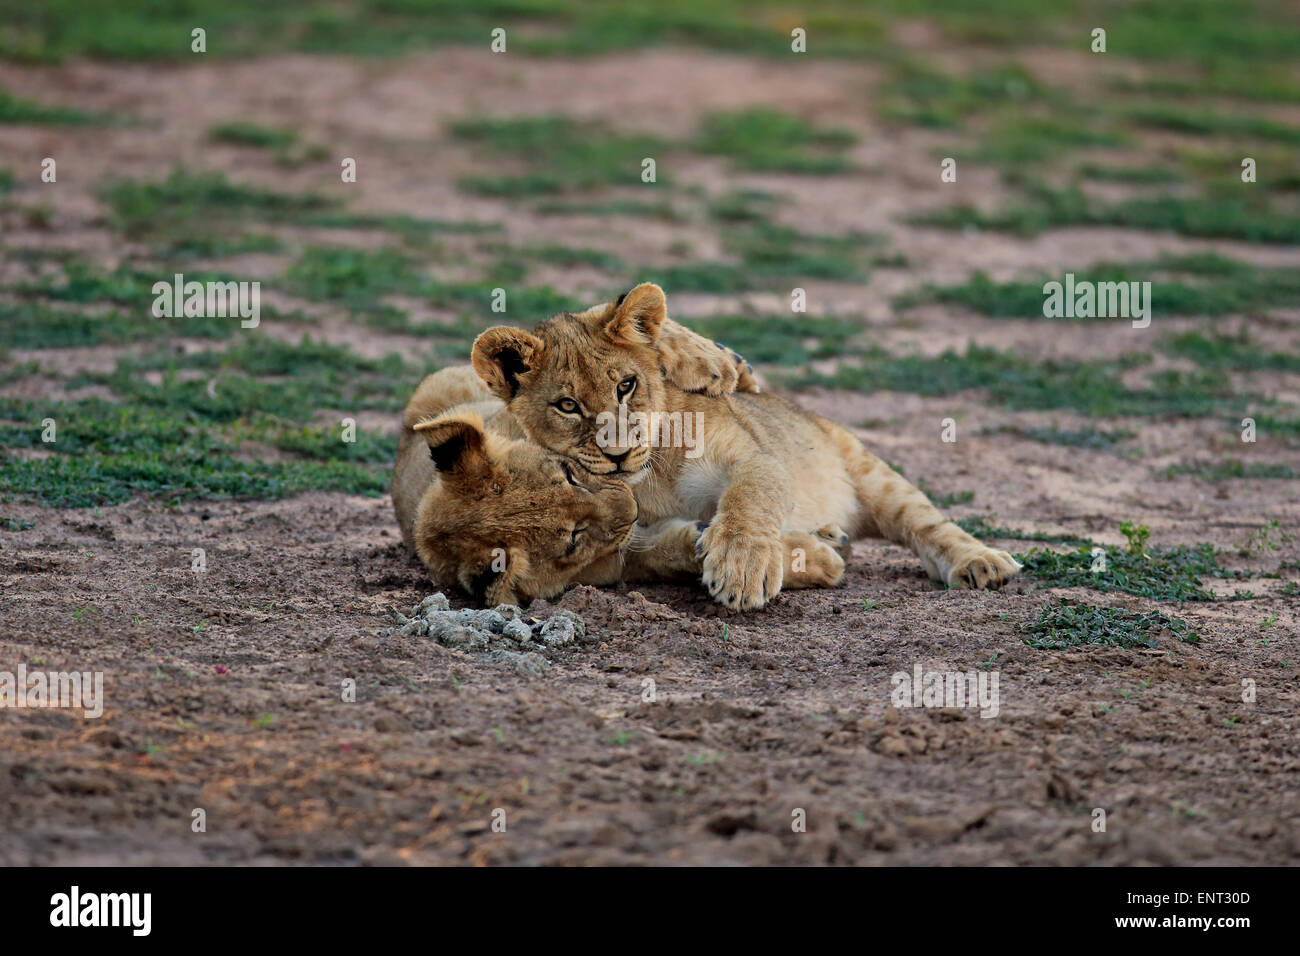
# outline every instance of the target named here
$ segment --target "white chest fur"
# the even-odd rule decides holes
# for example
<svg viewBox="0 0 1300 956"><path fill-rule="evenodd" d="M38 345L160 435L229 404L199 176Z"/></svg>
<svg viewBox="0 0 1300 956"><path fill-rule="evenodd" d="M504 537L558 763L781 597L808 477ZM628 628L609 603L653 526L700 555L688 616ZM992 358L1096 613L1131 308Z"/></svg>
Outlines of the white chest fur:
<svg viewBox="0 0 1300 956"><path fill-rule="evenodd" d="M681 505L682 514L704 522L710 520L717 509L718 502L727 486L728 475L726 469L721 464L703 459L688 461L675 482L674 492Z"/></svg>

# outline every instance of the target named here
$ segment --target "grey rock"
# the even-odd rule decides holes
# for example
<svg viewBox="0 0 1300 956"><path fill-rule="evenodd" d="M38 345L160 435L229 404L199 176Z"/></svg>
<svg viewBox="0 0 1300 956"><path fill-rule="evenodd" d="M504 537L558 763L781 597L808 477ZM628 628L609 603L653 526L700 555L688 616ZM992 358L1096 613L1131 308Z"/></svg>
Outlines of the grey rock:
<svg viewBox="0 0 1300 956"><path fill-rule="evenodd" d="M576 638L576 629L571 619L557 614L543 624L540 634L541 641L550 647L559 647L573 643Z"/></svg>
<svg viewBox="0 0 1300 956"><path fill-rule="evenodd" d="M442 611L446 611L450 610L450 603L447 597L441 591L428 596L420 602L417 608L417 613L424 613L431 610Z"/></svg>
<svg viewBox="0 0 1300 956"><path fill-rule="evenodd" d="M505 650L498 650L491 653L490 657L493 661L504 664L522 676L530 678L536 678L542 676L548 666L548 662L541 654L534 652L519 653Z"/></svg>
<svg viewBox="0 0 1300 956"><path fill-rule="evenodd" d="M476 613L472 622L474 627L497 634L501 633L506 623L506 619L494 610L481 610Z"/></svg>
<svg viewBox="0 0 1300 956"><path fill-rule="evenodd" d="M511 604L501 604L494 609L496 613L500 615L507 620L517 620L523 616L522 609L515 605Z"/></svg>
<svg viewBox="0 0 1300 956"><path fill-rule="evenodd" d="M519 643L531 643L532 639L532 631L530 627L522 621L518 619L511 619L504 625L502 633L506 637Z"/></svg>

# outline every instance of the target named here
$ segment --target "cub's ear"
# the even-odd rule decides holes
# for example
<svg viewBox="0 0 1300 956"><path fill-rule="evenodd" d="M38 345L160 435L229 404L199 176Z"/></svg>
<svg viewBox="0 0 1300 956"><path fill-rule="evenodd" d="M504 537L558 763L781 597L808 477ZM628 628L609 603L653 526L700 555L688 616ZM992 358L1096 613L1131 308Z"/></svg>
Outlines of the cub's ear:
<svg viewBox="0 0 1300 956"><path fill-rule="evenodd" d="M475 476L487 473L489 466L482 420L478 416L466 415L446 418L436 418L420 422L413 426L413 430L419 433L429 445L431 459L439 472L445 475L453 474Z"/></svg>
<svg viewBox="0 0 1300 956"><path fill-rule="evenodd" d="M473 344L471 361L475 370L495 395L505 401L512 399L519 389L519 377L536 367L544 346L542 340L525 331L506 327L493 327L480 334Z"/></svg>
<svg viewBox="0 0 1300 956"><path fill-rule="evenodd" d="M612 317L605 326L605 332L613 341L628 344L653 345L657 339L661 325L667 319L665 294L660 287L652 283L641 283L621 297L616 304Z"/></svg>

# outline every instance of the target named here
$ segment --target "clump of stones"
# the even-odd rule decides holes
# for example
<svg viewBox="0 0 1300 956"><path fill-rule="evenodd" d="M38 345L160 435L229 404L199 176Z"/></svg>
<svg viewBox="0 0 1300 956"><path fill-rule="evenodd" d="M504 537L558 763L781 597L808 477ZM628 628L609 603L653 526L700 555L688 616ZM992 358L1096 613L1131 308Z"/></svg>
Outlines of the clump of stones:
<svg viewBox="0 0 1300 956"><path fill-rule="evenodd" d="M518 605L502 604L491 610L452 610L446 596L440 592L427 597L406 614L394 610L390 612L396 626L380 631L380 638L397 634L418 637L431 637L441 645L463 651L486 653L491 658L527 676L538 676L548 663L541 652L590 642L582 618L570 610L558 608L546 621L530 617Z"/></svg>

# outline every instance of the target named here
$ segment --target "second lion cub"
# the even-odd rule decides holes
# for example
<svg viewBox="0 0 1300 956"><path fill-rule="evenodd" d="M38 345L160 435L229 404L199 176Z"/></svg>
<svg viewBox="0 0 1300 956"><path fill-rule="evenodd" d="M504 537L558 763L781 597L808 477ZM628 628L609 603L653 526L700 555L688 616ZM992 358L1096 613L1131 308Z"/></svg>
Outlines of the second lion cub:
<svg viewBox="0 0 1300 956"><path fill-rule="evenodd" d="M770 394L707 395L682 392L666 385L656 341L667 316L663 290L645 282L615 302L545 320L532 333L507 327L489 328L474 343L472 365L533 442L578 462L592 473L620 478L633 487L643 525L672 518L709 522L699 541L705 585L718 602L739 609L761 608L781 590L786 565L781 534L788 529L838 525L854 537L881 536L913 549L931 576L953 587L996 588L1015 575L1019 566L1007 552L990 549L943 517L924 494L869 451L847 430ZM608 427L611 421L692 415L702 430L692 451L659 443L646 430Z"/></svg>

